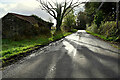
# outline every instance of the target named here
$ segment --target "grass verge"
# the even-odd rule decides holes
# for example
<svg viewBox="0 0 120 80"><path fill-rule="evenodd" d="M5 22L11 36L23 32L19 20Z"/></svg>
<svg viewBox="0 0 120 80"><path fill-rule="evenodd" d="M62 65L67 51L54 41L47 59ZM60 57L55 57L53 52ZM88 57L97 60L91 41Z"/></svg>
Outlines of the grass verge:
<svg viewBox="0 0 120 80"><path fill-rule="evenodd" d="M30 52L36 50L45 45L49 44L49 43L60 39L68 35L72 34L72 32L64 32L66 33L62 33L56 34L57 35L50 37L52 38L42 37L36 37L29 39L22 40L20 41L16 41L5 39L2 40L2 51L0 52L0 56L1 56L3 57L0 57L0 61L1 59L3 64L2 66L6 66L4 65L11 63L16 60L18 60L22 57L29 55Z"/></svg>
<svg viewBox="0 0 120 80"><path fill-rule="evenodd" d="M114 47L118 49L120 49L120 46L119 47L120 43L117 42L115 42L116 37L105 37L105 36L99 34L93 33L92 32L86 30L86 32L96 37L100 38L101 39L105 41L108 41L113 44L111 44ZM118 44L119 44L119 45ZM118 46L117 46L118 45Z"/></svg>

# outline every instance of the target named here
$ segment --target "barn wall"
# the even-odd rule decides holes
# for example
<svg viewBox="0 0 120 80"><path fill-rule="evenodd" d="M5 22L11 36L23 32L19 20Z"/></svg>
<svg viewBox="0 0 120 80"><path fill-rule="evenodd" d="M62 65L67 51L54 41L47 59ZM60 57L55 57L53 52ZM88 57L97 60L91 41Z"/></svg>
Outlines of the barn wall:
<svg viewBox="0 0 120 80"><path fill-rule="evenodd" d="M29 22L22 20L12 15L6 15L6 16L2 18L2 32L3 38L14 38L18 37L21 38L27 36L29 36L25 34L25 30L31 29L32 31L31 27L32 29L31 25L32 26Z"/></svg>
<svg viewBox="0 0 120 80"><path fill-rule="evenodd" d="M49 37L51 37L51 33L49 27L44 26L46 25L40 24L31 24L30 22L23 20L19 18L14 15L10 14L8 14L2 18L2 35L3 37L1 38L7 38L16 40L20 40L26 38L33 37L34 36L45 35Z"/></svg>

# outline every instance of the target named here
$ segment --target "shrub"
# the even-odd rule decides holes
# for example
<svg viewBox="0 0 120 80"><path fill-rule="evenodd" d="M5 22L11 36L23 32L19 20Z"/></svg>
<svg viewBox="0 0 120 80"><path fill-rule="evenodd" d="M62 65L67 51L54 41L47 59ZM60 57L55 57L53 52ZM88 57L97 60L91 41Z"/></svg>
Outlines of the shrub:
<svg viewBox="0 0 120 80"><path fill-rule="evenodd" d="M90 27L88 25L86 29L88 31L89 31L93 33L98 33L98 29L97 25L93 23Z"/></svg>
<svg viewBox="0 0 120 80"><path fill-rule="evenodd" d="M72 29L71 32L77 32L79 30L75 29Z"/></svg>
<svg viewBox="0 0 120 80"><path fill-rule="evenodd" d="M102 23L99 28L99 34L103 35L107 37L117 36L117 32L118 30L116 26L116 22L114 21L108 21L104 23L102 21ZM119 21L119 25L120 27L120 23Z"/></svg>
<svg viewBox="0 0 120 80"><path fill-rule="evenodd" d="M115 41L119 41L120 39L120 35L118 33L119 31L116 26L116 22L114 21L109 21L105 22L102 22L99 28L98 28L96 24L92 24L89 28L88 25L86 30L92 33L96 33L100 35L105 37L105 40ZM120 21L119 24L118 26L120 26Z"/></svg>

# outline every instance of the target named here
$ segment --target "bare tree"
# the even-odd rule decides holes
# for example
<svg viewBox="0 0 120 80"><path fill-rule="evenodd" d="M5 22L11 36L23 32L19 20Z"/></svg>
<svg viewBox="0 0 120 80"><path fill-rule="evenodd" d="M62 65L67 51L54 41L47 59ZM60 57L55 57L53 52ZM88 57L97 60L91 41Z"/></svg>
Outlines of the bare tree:
<svg viewBox="0 0 120 80"><path fill-rule="evenodd" d="M51 0L51 2L49 1L41 0L37 0L41 5L39 6L41 6L43 10L47 11L47 13L49 13L55 20L56 18L56 25L57 31L61 31L60 27L62 23L63 18L76 7L80 5L81 4L82 4L86 2L81 2L80 4L79 0L73 3L73 0L68 0L70 1L65 0L65 1L60 3L58 2L57 1L57 0L55 1L57 2L54 2Z"/></svg>

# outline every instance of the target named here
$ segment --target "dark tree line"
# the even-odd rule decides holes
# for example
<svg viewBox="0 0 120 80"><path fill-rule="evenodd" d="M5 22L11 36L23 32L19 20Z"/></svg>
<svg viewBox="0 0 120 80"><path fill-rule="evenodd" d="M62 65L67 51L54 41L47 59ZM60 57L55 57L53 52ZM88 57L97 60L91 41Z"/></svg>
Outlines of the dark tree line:
<svg viewBox="0 0 120 80"><path fill-rule="evenodd" d="M100 26L102 20L103 22L108 21L116 21L116 2L87 2L85 5L85 11L83 12L80 11L78 14L77 21L78 27L82 28L80 29L85 29L86 25L87 24L91 25L93 23L97 24L97 26ZM120 11L120 7L119 8L119 13ZM120 21L120 17L119 15L119 19ZM120 5L120 1L119 4Z"/></svg>
<svg viewBox="0 0 120 80"><path fill-rule="evenodd" d="M99 13L99 11L101 11L104 17L104 19L105 21L115 21L116 20L116 2L104 2L104 3L98 11L96 11L102 2L89 2L85 4L85 13L87 13L87 16L90 17L91 21L93 21L94 17L97 13ZM120 19L120 16L119 16L119 19ZM120 11L120 8L119 11ZM120 5L120 3L119 4ZM96 11L96 12L95 11Z"/></svg>

